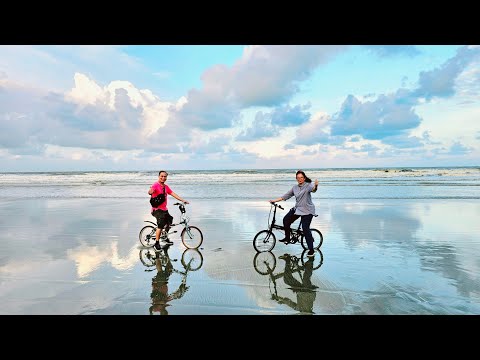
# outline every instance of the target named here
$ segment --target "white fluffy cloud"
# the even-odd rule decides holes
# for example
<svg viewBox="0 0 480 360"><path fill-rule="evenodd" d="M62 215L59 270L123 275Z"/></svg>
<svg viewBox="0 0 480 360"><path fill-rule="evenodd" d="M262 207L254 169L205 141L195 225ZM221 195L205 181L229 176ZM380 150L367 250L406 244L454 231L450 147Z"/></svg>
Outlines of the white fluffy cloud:
<svg viewBox="0 0 480 360"><path fill-rule="evenodd" d="M194 127L208 130L230 127L238 117L242 109L254 106L276 106L284 104L295 94L299 91L299 83L307 79L319 65L328 61L339 52L344 50L347 46L275 46L256 46L246 47L243 56L230 68L224 65L216 65L205 71L202 77L203 86L201 90L194 89L190 90L187 96L187 102L178 114L179 121Z"/></svg>

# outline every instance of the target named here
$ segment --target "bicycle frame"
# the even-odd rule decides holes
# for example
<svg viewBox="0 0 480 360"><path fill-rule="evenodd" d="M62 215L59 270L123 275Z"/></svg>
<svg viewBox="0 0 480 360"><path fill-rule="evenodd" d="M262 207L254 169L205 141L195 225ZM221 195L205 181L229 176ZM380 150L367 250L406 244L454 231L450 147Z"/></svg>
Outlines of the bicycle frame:
<svg viewBox="0 0 480 360"><path fill-rule="evenodd" d="M274 212L272 221L269 227L270 231L274 230L285 231L285 227L280 225L275 225L277 207L279 207L283 210L285 209L279 205L275 204L270 204L275 207L274 208ZM303 231L299 228L301 227L301 223L300 221L297 229L293 228L290 229L291 236L291 240L295 240L292 242L297 242L299 237L303 235Z"/></svg>
<svg viewBox="0 0 480 360"><path fill-rule="evenodd" d="M175 231L170 232L170 229L175 226L183 224L187 232L191 235L190 232L189 225L188 227L189 218L186 214L186 212L182 211L181 208L182 204L178 203L173 204L179 206L179 207L181 211L180 220L178 223L174 224L173 223L168 226L168 231L169 232L165 233L165 229L162 229L162 231L161 236L166 237L164 236L168 237L169 234L177 232ZM157 224L151 221L145 220L144 222L150 223L150 224L154 225L155 231L156 231L158 227Z"/></svg>

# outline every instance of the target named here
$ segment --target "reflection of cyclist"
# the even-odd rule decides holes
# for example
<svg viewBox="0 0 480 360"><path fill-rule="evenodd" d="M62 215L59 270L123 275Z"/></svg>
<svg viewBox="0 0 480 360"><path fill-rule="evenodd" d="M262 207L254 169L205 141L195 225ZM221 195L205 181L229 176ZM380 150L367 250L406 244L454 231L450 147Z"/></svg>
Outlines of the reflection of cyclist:
<svg viewBox="0 0 480 360"><path fill-rule="evenodd" d="M167 207L167 199L169 194L178 200L188 204L189 202L184 200L179 196L171 190L169 186L165 184L168 176L167 172L163 170L159 172L158 182L156 182L149 188L148 194L155 197L161 194L165 191L165 201L159 206L151 209L151 213L157 220L156 241L154 245L154 249L158 251L160 250L159 239L161 231L165 225L172 225L173 217L169 213ZM164 241L172 245L174 243L167 239Z"/></svg>
<svg viewBox="0 0 480 360"><path fill-rule="evenodd" d="M278 258L285 260L284 281L297 296L297 301L296 303L287 297L282 297L275 295L274 297L279 303L288 305L295 310L306 313L313 313L313 304L316 297L316 293L315 289L319 288L311 283L311 278L313 270L313 258L310 257L304 265L304 269L303 278L300 271L299 272L302 282L298 281L293 275L292 270L295 265L292 261L291 257L288 253Z"/></svg>
<svg viewBox="0 0 480 360"><path fill-rule="evenodd" d="M303 231L309 250L307 256L312 257L314 256L313 242L313 237L311 233L310 226L312 219L315 214L315 207L312 201L311 192L317 192L318 180L316 179L314 184L312 184L312 180L306 176L306 174L301 170L296 171L296 179L298 184L294 186L283 196L274 200L270 200L270 203L274 203L282 200L286 200L295 195L296 201L295 207L288 212L283 219L285 238L279 241L286 243L288 243L290 239L290 227L292 223L300 217Z"/></svg>
<svg viewBox="0 0 480 360"><path fill-rule="evenodd" d="M172 274L173 268L171 261L168 256L168 246L164 248L165 256L158 256L156 260L157 275L152 279L152 294L151 292L152 305L149 310L151 316L154 312L158 312L162 315L168 315L167 306L169 306L168 302L172 300L181 298L188 289L185 282L187 280L184 278L179 288L173 293L169 295L168 288L168 283L170 275Z"/></svg>

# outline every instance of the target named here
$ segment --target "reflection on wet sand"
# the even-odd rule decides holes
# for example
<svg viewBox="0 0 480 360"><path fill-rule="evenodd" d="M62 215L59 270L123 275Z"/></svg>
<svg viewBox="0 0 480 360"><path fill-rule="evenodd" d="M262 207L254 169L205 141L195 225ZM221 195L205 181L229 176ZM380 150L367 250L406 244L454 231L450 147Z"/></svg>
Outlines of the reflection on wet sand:
<svg viewBox="0 0 480 360"><path fill-rule="evenodd" d="M307 313L314 314L313 306L316 296L316 289L319 287L311 283L311 278L313 271L319 269L323 263L323 255L320 250L316 250L315 257L306 257L304 250L302 258L286 253L277 258L285 262L284 267L282 272L274 273L277 263L275 256L272 252L267 252L257 253L254 258L254 266L256 271L262 275L268 275L269 279L269 288L271 292L271 298L280 304L284 304L301 313ZM283 295L279 295L277 287L277 280L282 279L282 277L284 282L293 293L294 296ZM297 298L292 301L293 297Z"/></svg>
<svg viewBox="0 0 480 360"><path fill-rule="evenodd" d="M480 227L478 223L480 207L474 200L347 200L322 200L315 204L319 217L313 220L312 227L320 229L325 237L321 250L324 259L320 268L315 269L319 256L314 257L311 276L302 259L303 247L278 243L272 251L274 260L265 260L254 251L252 242L256 233L268 225L269 201L192 201L190 214L193 221L201 227L205 238L197 256L185 251L178 234L168 252L173 268L183 272L191 257L201 267L188 273L188 285L181 296L167 301L163 309L171 314L480 314ZM141 246L137 235L145 220L152 220L144 202L137 199L36 199L25 201L0 200L0 314L148 314L155 301L152 297L152 276L157 274L157 267L148 249ZM155 286L161 292L167 276L168 291L166 299L182 286L182 275L172 270L172 274L161 274ZM293 257L298 258L301 271L295 272L295 262ZM282 277L271 279L269 269L275 274L283 273ZM291 263L280 258L286 251ZM309 283L318 288L308 289Z"/></svg>
<svg viewBox="0 0 480 360"><path fill-rule="evenodd" d="M168 252L171 245L167 244L162 246L160 251L155 251L153 247L140 249L139 257L142 264L148 268L144 271L156 271L155 275L152 279L152 290L151 295L152 304L149 309L150 316L156 312L162 315L168 315L167 307L172 305L169 303L173 300L182 298L189 288L186 284L187 278L189 272L199 270L203 264L203 257L201 253L198 249L185 249L182 254L181 261L183 269L179 270L175 269ZM174 273L180 274L182 278L179 287L174 291L169 293L169 278Z"/></svg>

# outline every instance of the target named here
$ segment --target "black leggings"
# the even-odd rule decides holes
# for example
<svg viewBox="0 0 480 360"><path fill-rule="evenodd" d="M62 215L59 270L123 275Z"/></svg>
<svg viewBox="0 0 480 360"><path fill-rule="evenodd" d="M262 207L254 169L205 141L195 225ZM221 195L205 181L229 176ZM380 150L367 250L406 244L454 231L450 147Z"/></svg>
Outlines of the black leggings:
<svg viewBox="0 0 480 360"><path fill-rule="evenodd" d="M310 226L313 218L313 214L303 215L295 215L295 208L292 208L285 216L283 219L283 223L285 230L285 238L290 240L290 227L292 223L300 217L301 217L301 222L303 231L309 250L313 250L313 237L311 233Z"/></svg>

